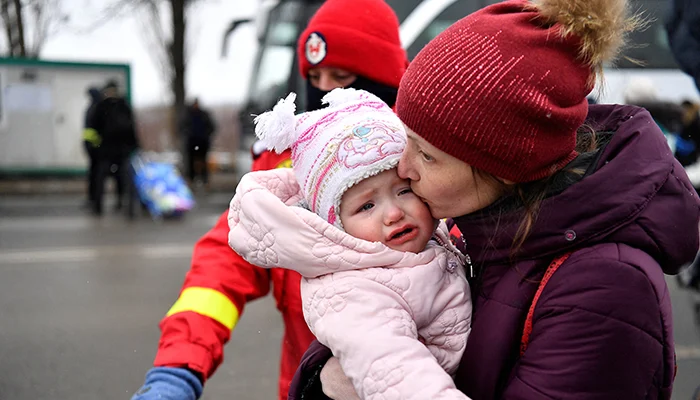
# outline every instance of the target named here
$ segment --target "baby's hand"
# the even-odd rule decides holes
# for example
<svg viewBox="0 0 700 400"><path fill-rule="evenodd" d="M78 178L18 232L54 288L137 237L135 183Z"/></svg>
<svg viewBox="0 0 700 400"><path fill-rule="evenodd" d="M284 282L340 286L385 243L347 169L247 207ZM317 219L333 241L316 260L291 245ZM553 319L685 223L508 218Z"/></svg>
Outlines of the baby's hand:
<svg viewBox="0 0 700 400"><path fill-rule="evenodd" d="M320 377L322 385L322 389L324 394L334 400L361 400L357 394L350 380L343 371L338 359L335 357L330 358L321 371Z"/></svg>

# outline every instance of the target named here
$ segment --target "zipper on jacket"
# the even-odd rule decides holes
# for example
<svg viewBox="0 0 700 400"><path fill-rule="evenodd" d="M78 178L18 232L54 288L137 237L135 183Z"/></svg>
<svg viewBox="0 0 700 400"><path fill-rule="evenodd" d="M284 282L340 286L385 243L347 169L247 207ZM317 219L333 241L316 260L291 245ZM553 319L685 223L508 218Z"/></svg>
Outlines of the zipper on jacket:
<svg viewBox="0 0 700 400"><path fill-rule="evenodd" d="M464 253L465 258L469 271L469 278L471 279L475 277L473 265L471 259L471 258L468 253Z"/></svg>
<svg viewBox="0 0 700 400"><path fill-rule="evenodd" d="M468 278L471 279L475 277L474 272L473 264L472 263L471 258L468 253L462 253L458 250L456 251L465 258L466 265L468 268ZM456 252L445 243L437 234L432 237L442 246L454 254ZM466 250L466 243L463 237L460 237L464 245Z"/></svg>

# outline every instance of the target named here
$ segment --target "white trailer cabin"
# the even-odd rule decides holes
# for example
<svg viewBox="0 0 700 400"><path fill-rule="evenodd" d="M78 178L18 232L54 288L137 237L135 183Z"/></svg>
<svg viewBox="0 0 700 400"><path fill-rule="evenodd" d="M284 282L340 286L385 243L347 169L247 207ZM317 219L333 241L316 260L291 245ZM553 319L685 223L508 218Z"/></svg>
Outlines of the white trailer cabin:
<svg viewBox="0 0 700 400"><path fill-rule="evenodd" d="M119 83L120 90L129 102L131 97L131 84L130 67L126 64L89 63L0 58L0 176L17 175L83 175L87 168L87 160L83 147L82 133L84 126L85 112L90 102L87 90L91 87L101 88L111 79Z"/></svg>

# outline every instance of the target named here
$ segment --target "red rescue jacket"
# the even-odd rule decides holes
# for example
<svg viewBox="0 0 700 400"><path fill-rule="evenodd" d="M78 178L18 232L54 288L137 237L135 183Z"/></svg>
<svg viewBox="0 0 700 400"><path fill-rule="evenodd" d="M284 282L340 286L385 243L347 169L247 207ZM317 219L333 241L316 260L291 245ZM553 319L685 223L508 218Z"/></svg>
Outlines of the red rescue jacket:
<svg viewBox="0 0 700 400"><path fill-rule="evenodd" d="M223 360L223 350L247 302L267 295L272 287L274 298L283 318L284 326L279 383L279 399L286 399L289 385L303 354L314 338L303 318L300 293L300 275L293 271L278 269L267 270L250 264L232 250L228 244L227 210L221 216L215 226L196 243L191 264L178 299L160 323L161 336L154 366L187 367L202 374L205 380L211 376ZM264 170L291 166L289 150L281 154L265 151L254 159L252 170Z"/></svg>

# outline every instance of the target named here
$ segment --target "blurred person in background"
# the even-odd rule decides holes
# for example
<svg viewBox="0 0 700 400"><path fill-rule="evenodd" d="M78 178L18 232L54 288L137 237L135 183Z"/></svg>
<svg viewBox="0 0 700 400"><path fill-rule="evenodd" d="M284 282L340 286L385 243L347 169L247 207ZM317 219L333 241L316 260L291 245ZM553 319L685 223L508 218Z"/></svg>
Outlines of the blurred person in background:
<svg viewBox="0 0 700 400"><path fill-rule="evenodd" d="M84 148L88 159L88 170L87 199L85 204L87 208L92 209L95 199L94 193L96 184L95 180L97 173L97 149L102 141L96 130L88 127L93 113L96 106L102 99L102 94L99 88L95 87L90 87L87 92L90 102L85 112L84 118L83 139Z"/></svg>
<svg viewBox="0 0 700 400"><path fill-rule="evenodd" d="M679 140L684 148L681 155L677 149L677 157L683 166L688 166L697 163L700 147L700 105L689 100L684 100L681 105L682 113L682 127L680 131L680 136Z"/></svg>
<svg viewBox="0 0 700 400"><path fill-rule="evenodd" d="M102 90L103 99L97 103L92 111L87 124L87 128L95 131L100 139L100 144L96 147L95 187L94 191L93 212L96 216L101 216L103 212L104 189L106 177L111 174L115 175L117 194L115 209L122 209L126 181L126 164L129 154L138 147L138 140L136 135L135 122L132 109L124 97L120 95L118 83L110 80Z"/></svg>
<svg viewBox="0 0 700 400"><path fill-rule="evenodd" d="M695 80L696 87L700 88L700 3L696 0L673 0L671 12L667 21L666 26L670 47L675 58L682 70L689 75Z"/></svg>
<svg viewBox="0 0 700 400"><path fill-rule="evenodd" d="M682 70L694 79L696 86L700 91L700 2L696 0L673 0L671 12L666 25L670 47L675 58ZM689 154L687 160L682 160L691 163L696 163L698 154L698 141L692 139L698 132L698 108L690 102L684 102L683 106L685 110L684 121L684 128L681 137L685 139L690 139L695 142L694 154ZM700 291L700 256L690 267L682 273L679 282L681 286L694 288ZM694 396L694 400L700 400L700 385ZM696 315L700 315L700 303L696 303Z"/></svg>
<svg viewBox="0 0 700 400"><path fill-rule="evenodd" d="M645 76L639 76L631 79L625 88L624 93L624 99L626 104L635 105L647 109L656 123L664 134L667 139L669 146L677 157L687 152L687 146L680 137L683 126L684 111L681 105L659 99L657 89L651 79Z"/></svg>
<svg viewBox="0 0 700 400"><path fill-rule="evenodd" d="M698 155L700 147L700 105L687 100L681 104L684 112L683 119L683 128L680 134L680 140L683 146L687 146L688 154L684 157L676 156L682 164L687 167L688 175L697 192L700 194L700 180L698 174L700 166L698 163ZM680 287L693 291L694 310L696 317L696 323L700 323L700 252L694 262L677 276L677 281ZM700 397L700 387L698 387L695 398Z"/></svg>
<svg viewBox="0 0 700 400"><path fill-rule="evenodd" d="M211 143L211 139L216 130L216 126L209 112L200 107L199 99L195 99L187 108L184 119L181 124L182 137L186 138L187 142L187 157L188 167L187 172L191 185L195 184L196 179L201 179L201 183L208 187L209 178L207 158Z"/></svg>
<svg viewBox="0 0 700 400"><path fill-rule="evenodd" d="M147 372L144 386L133 396L132 400L166 399L171 400L197 399L201 395L205 381L211 377L223 360L223 349L239 319L247 302L267 295L271 288L284 322L279 383L279 399L286 399L289 385L304 352L314 338L304 320L301 307L300 286L301 277L297 272L277 268L266 270L248 263L230 248L228 242L227 209L213 228L196 243L190 270L187 274L179 297L160 324L161 336L153 368ZM312 18L298 40L297 50L300 74L307 80L306 102L308 111L322 108L321 98L331 90L340 87L350 87L370 91L393 108L400 80L408 64L405 52L400 45L398 19L393 10L382 0L327 0ZM289 150L279 154L265 149L257 143L253 147L253 171L287 167L291 166Z"/></svg>

